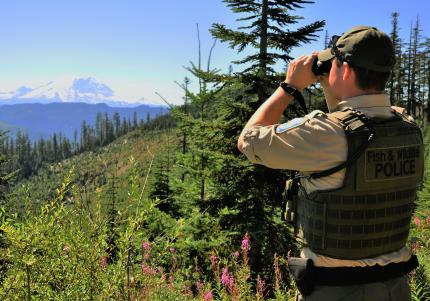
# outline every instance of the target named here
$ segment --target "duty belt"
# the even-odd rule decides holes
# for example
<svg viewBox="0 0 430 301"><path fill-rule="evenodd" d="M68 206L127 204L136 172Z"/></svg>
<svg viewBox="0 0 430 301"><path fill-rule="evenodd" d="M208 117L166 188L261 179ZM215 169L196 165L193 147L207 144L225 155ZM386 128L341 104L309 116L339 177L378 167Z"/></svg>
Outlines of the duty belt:
<svg viewBox="0 0 430 301"><path fill-rule="evenodd" d="M288 262L288 268L291 274L294 279L301 294L305 296L312 293L316 285L337 286L341 286L363 284L375 282L381 282L400 277L407 274L418 267L418 260L416 255L412 255L408 262L393 263L383 266L378 265L362 267L337 267L333 268L325 267L315 267L311 259L289 257Z"/></svg>

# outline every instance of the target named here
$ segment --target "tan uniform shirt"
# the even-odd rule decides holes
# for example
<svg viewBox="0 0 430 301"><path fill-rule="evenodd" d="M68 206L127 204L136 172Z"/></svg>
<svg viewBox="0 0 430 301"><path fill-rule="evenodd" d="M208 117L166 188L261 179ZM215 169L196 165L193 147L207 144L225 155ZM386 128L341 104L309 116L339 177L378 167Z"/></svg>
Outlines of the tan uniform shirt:
<svg viewBox="0 0 430 301"><path fill-rule="evenodd" d="M344 132L341 126L329 120L324 112L314 111L302 118L296 118L284 124L278 124L270 126L261 126L257 125L249 128L244 137L244 145L243 152L251 162L264 165L271 168L297 170L304 175L319 171L323 171L338 165L345 161L347 157L347 143ZM301 257L311 258L316 266L336 267L341 266L351 266L384 265L394 262L407 261L412 254L405 246L401 250L376 257L357 260L340 260L317 254L307 248L302 249ZM372 94L353 97L339 103L335 110L340 110L346 107L351 107L357 109L369 117L389 118L394 114L388 96L384 94ZM338 188L342 185L345 173L344 169L329 176L316 179L302 179L301 182L308 193L317 190L322 190Z"/></svg>

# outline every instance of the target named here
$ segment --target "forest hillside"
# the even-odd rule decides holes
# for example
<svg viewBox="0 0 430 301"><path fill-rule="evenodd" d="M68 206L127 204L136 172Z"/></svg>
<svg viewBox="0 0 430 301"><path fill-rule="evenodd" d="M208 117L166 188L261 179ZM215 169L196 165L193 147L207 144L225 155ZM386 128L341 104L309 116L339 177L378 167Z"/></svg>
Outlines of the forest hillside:
<svg viewBox="0 0 430 301"><path fill-rule="evenodd" d="M277 170L250 163L237 149L238 136L251 115L278 86L285 76L284 68L292 58L290 50L314 41L323 34L324 20L308 22L300 17L299 10L313 1L224 0L228 8L241 15L236 29L215 22L210 31L215 41L207 58L201 56L188 66L189 76L178 83L183 92L183 105L173 106L159 94L170 107L169 114L154 119L123 121L100 115L95 127L83 124L80 137L72 146L57 137L31 145L25 135L12 143L2 134L0 165L0 300L281 300L293 300L297 291L286 269L286 256L298 256L300 247L295 241L291 228L283 218L285 185L291 174L289 170ZM386 90L393 105L404 107L422 129L426 147L425 177L413 214L408 245L419 257L421 265L409 278L414 300L430 300L430 178L429 138L430 40L421 36L419 20L412 28L409 43L398 36L398 14L393 12L391 37L396 49L396 64ZM239 54L233 66L226 73L211 65L211 56L216 41L226 43ZM321 87L316 83L303 92L308 110L327 109ZM290 105L280 122L305 114L299 105ZM189 88L192 79L197 89Z"/></svg>

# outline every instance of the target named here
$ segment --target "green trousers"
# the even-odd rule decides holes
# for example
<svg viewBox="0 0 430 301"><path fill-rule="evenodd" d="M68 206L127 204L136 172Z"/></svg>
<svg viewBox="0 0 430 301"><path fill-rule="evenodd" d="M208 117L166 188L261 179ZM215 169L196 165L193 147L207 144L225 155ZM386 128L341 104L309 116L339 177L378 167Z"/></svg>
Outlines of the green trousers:
<svg viewBox="0 0 430 301"><path fill-rule="evenodd" d="M370 283L362 285L340 286L316 286L312 294L307 296L301 296L299 293L296 297L296 301L374 301L410 301L411 299L410 289L407 276L400 277L383 282Z"/></svg>

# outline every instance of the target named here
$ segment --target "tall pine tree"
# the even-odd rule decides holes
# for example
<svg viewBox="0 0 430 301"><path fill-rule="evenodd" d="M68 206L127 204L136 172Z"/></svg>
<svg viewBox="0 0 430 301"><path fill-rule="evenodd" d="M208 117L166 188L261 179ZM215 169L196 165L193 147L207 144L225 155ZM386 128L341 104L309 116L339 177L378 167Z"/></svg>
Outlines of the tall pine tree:
<svg viewBox="0 0 430 301"><path fill-rule="evenodd" d="M292 58L290 54L292 48L314 40L318 31L325 25L323 20L300 27L295 26L302 17L290 14L296 9L302 8L303 4L313 3L312 1L290 0L224 0L234 13L239 13L243 16L237 20L244 24L236 30L230 29L220 24L214 24L211 30L213 36L223 42L228 42L231 48L235 49L240 53L247 48L250 54L232 63L242 66L240 72L224 74L203 71L194 66L194 73L202 78L206 82L210 81L223 88L218 96L221 100L214 111L218 114L213 127L201 130L202 136L206 139L211 158L210 179L213 187L207 201L212 214L220 213L222 225L239 233L250 232L251 238L251 268L254 273L258 273L265 269L270 270L270 262L274 252L285 252L289 239L285 226L279 221L281 197L286 178L285 173L250 164L237 150L236 143L241 130L254 111L270 94L277 86L284 75L278 74L275 69L277 62L288 63Z"/></svg>
<svg viewBox="0 0 430 301"><path fill-rule="evenodd" d="M401 102L403 94L402 91L402 81L403 77L402 62L402 40L399 35L399 30L398 21L399 13L395 12L391 14L392 18L392 30L390 35L393 45L395 57L396 62L391 75L388 85L389 92L391 104L399 105L403 104Z"/></svg>
<svg viewBox="0 0 430 301"><path fill-rule="evenodd" d="M298 23L298 22L303 17L289 14L296 9L303 8L302 4L310 4L314 1L294 0L223 0L227 5L235 13L245 14L238 21L244 24L236 30L228 29L223 25L218 23L214 24L211 30L212 35L222 42L228 42L230 47L237 50L239 53L248 48L254 48L255 52L232 63L244 66L244 70L237 74L246 85L250 84L251 88L249 92L258 96L259 102L263 102L268 96L278 81L278 77L275 71L274 66L278 61L282 61L286 64L293 58L289 55L292 48L312 41L317 37L316 32L322 29L325 24L325 21L318 21L295 29L289 28Z"/></svg>

